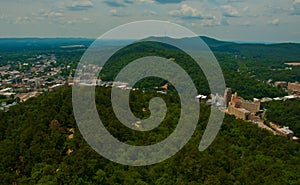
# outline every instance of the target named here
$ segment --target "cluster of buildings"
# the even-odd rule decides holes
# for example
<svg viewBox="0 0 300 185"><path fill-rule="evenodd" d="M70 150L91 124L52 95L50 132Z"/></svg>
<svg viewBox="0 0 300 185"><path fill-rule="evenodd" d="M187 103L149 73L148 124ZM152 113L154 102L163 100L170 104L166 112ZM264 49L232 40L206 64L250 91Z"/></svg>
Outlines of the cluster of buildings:
<svg viewBox="0 0 300 185"><path fill-rule="evenodd" d="M196 96L197 100L214 106L219 108L219 110L224 111L229 114L235 116L236 118L251 122L256 124L260 127L268 130L277 135L285 136L289 139L294 140L298 140L298 138L294 136L294 132L287 127L281 127L274 123L270 123L270 127L265 124L263 119L265 111L260 110L261 103L265 99L255 99L252 101L246 100L239 96L238 96L237 92L233 93L232 92L231 88L226 88L224 93L224 97L218 94L214 95L210 95L212 99L208 99L207 96L201 95ZM279 100L285 100L284 97ZM291 94L288 98L292 96L295 97Z"/></svg>
<svg viewBox="0 0 300 185"><path fill-rule="evenodd" d="M242 97L238 96L237 92L233 94L231 90L231 88L226 88L224 95L224 104L225 104L227 108L226 112L231 115L235 115L237 118L245 120L249 120L253 117L254 117L257 112L259 112L260 108L260 101L257 99L254 100L256 101L252 101L244 100Z"/></svg>
<svg viewBox="0 0 300 185"><path fill-rule="evenodd" d="M245 100L236 93L231 95L230 102L228 99L227 102L227 113L231 115L235 115L238 118L245 120L251 120L251 118L255 116L256 113L260 111L260 101L250 102L252 101Z"/></svg>
<svg viewBox="0 0 300 185"><path fill-rule="evenodd" d="M280 87L278 88L286 89L290 94L299 95L300 95L300 83L298 82L290 82L282 81L278 81L274 83L275 87Z"/></svg>
<svg viewBox="0 0 300 185"><path fill-rule="evenodd" d="M24 102L32 97L36 97L43 93L47 91L51 91L56 88L68 84L68 80L62 73L67 71L71 71L71 66L59 64L56 60L55 55L41 55L26 59L26 62L17 62L8 64L4 66L0 67L0 95L3 99L0 99L0 110L4 110L7 111L10 107L17 104L17 102ZM15 102L11 104L6 103L15 99Z"/></svg>
<svg viewBox="0 0 300 185"><path fill-rule="evenodd" d="M299 138L295 136L294 137L294 133L293 131L289 129L290 128L286 126L282 127L272 122L270 122L270 125L273 129L277 135L281 135L286 137L291 140L299 140Z"/></svg>
<svg viewBox="0 0 300 185"><path fill-rule="evenodd" d="M216 95L212 94L209 96L211 97L209 100L208 96L200 95L196 96L197 101L204 102L210 105L217 107L221 110L226 112L231 115L235 115L237 118L245 120L250 120L256 113L260 111L260 102L257 98L255 101L251 101L245 100L236 93L233 94L231 88L226 88L224 94L224 96L217 94Z"/></svg>
<svg viewBox="0 0 300 185"><path fill-rule="evenodd" d="M299 82L295 82L293 83L289 82L288 85L288 91L292 93L299 94L300 96L300 83Z"/></svg>
<svg viewBox="0 0 300 185"><path fill-rule="evenodd" d="M30 59L23 63L19 62L14 64L10 64L0 67L0 110L8 111L10 107L17 105L18 102L24 102L31 98L36 97L45 92L50 91L54 91L59 88L69 85L77 85L114 87L126 90L135 90L128 83L122 82L105 82L98 79L91 78L94 72L97 72L101 70L100 66L90 64L82 67L82 71L77 71L77 77L73 79L71 72L72 71L71 66L57 63L55 55L40 55ZM291 95L282 98L278 97L273 99L269 98L257 99L250 101L244 99L236 93L232 93L231 88L225 88L224 96L217 94L215 95L211 94L210 96L202 95L195 96L197 100L219 108L219 109L237 117L237 118L256 123L262 127L273 131L277 134L286 136L291 139L295 139L291 130L287 127L281 127L273 123L271 124L271 128L265 125L259 114L263 111L260 111L260 103L265 101L293 99L294 98L300 97L300 82L291 82L279 81L274 83L274 86L286 89ZM157 93L167 94L168 84L161 87L157 87ZM141 123L138 122L133 126L140 127ZM69 76L63 75L62 72L70 74ZM176 60L171 58L168 60Z"/></svg>
<svg viewBox="0 0 300 185"><path fill-rule="evenodd" d="M282 127L276 124L271 122L269 128L268 126L264 124L264 122L259 115L262 111L260 111L260 103L261 103L259 99L256 99L253 101L244 100L243 98L237 95L237 93L232 94L230 88L226 88L224 96L225 102L227 105L227 113L231 115L235 115L237 118L241 119L255 123L259 126L268 130L272 132L276 135L279 135L284 136L291 140L299 140L299 138L295 137L293 131L289 129L289 127L284 126ZM230 102L228 98L229 97L230 97L231 95Z"/></svg>

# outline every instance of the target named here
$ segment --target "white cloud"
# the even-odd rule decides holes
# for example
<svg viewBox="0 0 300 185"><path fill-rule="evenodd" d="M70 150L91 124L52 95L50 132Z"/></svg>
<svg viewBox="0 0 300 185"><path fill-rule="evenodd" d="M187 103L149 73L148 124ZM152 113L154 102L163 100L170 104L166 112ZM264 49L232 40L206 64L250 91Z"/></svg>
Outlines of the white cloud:
<svg viewBox="0 0 300 185"><path fill-rule="evenodd" d="M52 11L40 10L38 14L39 15L43 17L53 18L62 17L64 16L64 14L60 12Z"/></svg>
<svg viewBox="0 0 300 185"><path fill-rule="evenodd" d="M9 22L9 18L5 15L1 15L0 17L0 21Z"/></svg>
<svg viewBox="0 0 300 185"><path fill-rule="evenodd" d="M148 4L152 4L156 2L153 0L137 0L137 2L142 3Z"/></svg>
<svg viewBox="0 0 300 185"><path fill-rule="evenodd" d="M131 5L135 3L135 1L140 2L136 0L106 0L102 2L106 3L105 4L111 7L125 7L129 5Z"/></svg>
<svg viewBox="0 0 300 185"><path fill-rule="evenodd" d="M32 19L28 17L17 17L15 21L15 24L27 24L32 22Z"/></svg>
<svg viewBox="0 0 300 185"><path fill-rule="evenodd" d="M218 21L212 20L204 20L202 21L201 21L200 25L206 27L218 26L222 24Z"/></svg>
<svg viewBox="0 0 300 185"><path fill-rule="evenodd" d="M197 9L190 6L186 4L183 4L179 10L175 10L169 11L169 15L173 16L174 17L178 17L184 19L209 19L213 17L207 16L202 15L202 13Z"/></svg>
<svg viewBox="0 0 300 185"><path fill-rule="evenodd" d="M109 12L112 14L116 14L117 12L117 10L115 9L111 9Z"/></svg>
<svg viewBox="0 0 300 185"><path fill-rule="evenodd" d="M85 10L92 8L93 8L93 3L89 0L75 0L77 1L73 1L71 5L67 5L67 9L74 11L78 11Z"/></svg>
<svg viewBox="0 0 300 185"><path fill-rule="evenodd" d="M91 19L86 17L79 18L75 18L76 17L72 18L62 18L53 20L48 23L51 24L55 23L60 25L64 25L63 26L67 24L70 25L81 24L92 23Z"/></svg>
<svg viewBox="0 0 300 185"><path fill-rule="evenodd" d="M186 0L155 0L157 3L164 4L176 3L180 3Z"/></svg>
<svg viewBox="0 0 300 185"><path fill-rule="evenodd" d="M225 26L229 25L229 24L226 19L219 19L216 17L214 15L212 19L210 19L202 20L200 24L201 26L206 27L222 26L220 25Z"/></svg>
<svg viewBox="0 0 300 185"><path fill-rule="evenodd" d="M228 17L240 17L240 13L234 8L230 5L224 5L221 7L223 11L223 16Z"/></svg>
<svg viewBox="0 0 300 185"><path fill-rule="evenodd" d="M144 10L143 15L146 16L156 16L157 14L157 12L150 10Z"/></svg>
<svg viewBox="0 0 300 185"><path fill-rule="evenodd" d="M277 18L274 19L269 21L268 24L275 25L279 25L280 24L280 20Z"/></svg>
<svg viewBox="0 0 300 185"><path fill-rule="evenodd" d="M175 3L181 0L167 0L160 3L156 0L55 0L51 1L23 0L2 0L0 3L0 26L1 24L0 34L2 37L13 36L19 37L26 36L70 36L75 37L80 36L97 37L113 27L132 21L143 19L160 19L184 25L188 28L194 28L194 32L198 34L205 34L225 39L246 40L287 40L300 42L300 33L296 31L300 29L299 19L300 15L300 0L275 0L271 2L266 0L256 0L252 1L240 0L200 0L198 1L188 0ZM84 20L80 19L84 17L91 18ZM69 11L71 10L83 10L81 11ZM284 34L288 31L291 34ZM73 25L68 27L68 23ZM64 26L64 31L60 28ZM225 34L225 30L230 31Z"/></svg>
<svg viewBox="0 0 300 185"><path fill-rule="evenodd" d="M294 0L293 2L292 15L300 15L300 0Z"/></svg>
<svg viewBox="0 0 300 185"><path fill-rule="evenodd" d="M112 9L110 9L109 12L111 15L112 16L117 17L121 17L128 16L128 14L124 12L122 12L114 8Z"/></svg>
<svg viewBox="0 0 300 185"><path fill-rule="evenodd" d="M40 9L37 13L33 13L31 14L32 18L38 21L41 21L46 22L50 24L54 22L58 22L58 20L63 20L61 19L65 18L65 15L61 12L50 10Z"/></svg>
<svg viewBox="0 0 300 185"><path fill-rule="evenodd" d="M203 19L197 22L193 22L193 21L189 23L183 22L185 23L180 23L182 24L193 27L198 28L208 27L225 26L229 25L229 23L224 19L220 17L213 16L209 19Z"/></svg>
<svg viewBox="0 0 300 185"><path fill-rule="evenodd" d="M63 17L64 15L62 13L58 12L50 12L46 15L49 17Z"/></svg>
<svg viewBox="0 0 300 185"><path fill-rule="evenodd" d="M250 21L246 21L242 23L241 22L241 26L249 27L253 25L252 24Z"/></svg>

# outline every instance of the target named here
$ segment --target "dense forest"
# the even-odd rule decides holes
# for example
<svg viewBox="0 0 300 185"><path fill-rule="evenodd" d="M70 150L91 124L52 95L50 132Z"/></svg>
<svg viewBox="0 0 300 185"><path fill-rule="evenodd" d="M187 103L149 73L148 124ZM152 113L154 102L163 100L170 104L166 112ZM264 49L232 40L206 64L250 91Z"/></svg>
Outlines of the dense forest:
<svg viewBox="0 0 300 185"><path fill-rule="evenodd" d="M287 140L285 137L276 136L254 124L237 119L233 116L226 115L220 131L212 144L203 152L199 152L198 146L207 124L210 113L210 107L204 104L200 104L201 110L197 128L193 136L185 147L175 155L162 163L143 167L133 167L121 165L110 161L102 157L87 144L78 130L73 113L72 100L72 90L69 86L53 92L46 92L40 96L29 100L13 107L7 112L0 111L0 184L125 184L181 185L186 184L236 184L300 184L300 143ZM227 86L246 99L283 96L287 93L266 83L268 79L294 81L300 79L299 67L286 70L285 60L299 60L300 44L241 44L219 41L205 37L201 37L212 49L222 69ZM148 78L140 81L135 85L144 89L130 92L130 107L135 116L142 119L148 118L151 113L148 108L150 99L159 96L165 101L168 109L166 117L160 125L152 131L140 132L129 129L118 121L113 112L110 100L111 88L103 87L96 87L96 102L99 115L110 133L121 141L133 145L149 145L161 141L174 131L177 124L180 108L178 95L170 85L168 95L158 94L153 90L153 86L162 86L167 82L162 79L156 78ZM17 62L23 62L34 63L37 55L55 55L57 59L57 66L64 66L71 65L70 69L63 71L62 76L67 77L75 68L86 48L91 44L93 40L76 39L3 39L0 42L0 67L10 63L12 70L17 69ZM113 56L104 68L101 74L103 80L111 81L123 66L137 58L152 55L175 59L175 62L188 72L196 85L199 93L204 94L210 94L205 77L200 69L191 58L176 48L167 45L150 42L146 42L142 44L134 44L121 50ZM268 109L267 116L268 120L290 127L296 133L300 133L299 112L299 101L290 101L270 102L263 105ZM83 44L80 48L63 48L60 46L74 45Z"/></svg>
<svg viewBox="0 0 300 185"><path fill-rule="evenodd" d="M235 64L234 73L239 69L241 75L238 77L250 76L256 80L266 81L270 79L274 81L279 81L283 80L288 81L300 81L300 67L292 67L292 69L287 69L288 65L283 64L287 61L300 61L300 56L299 52L300 48L300 44L293 43L271 44L247 44L221 41L206 37L201 37L203 41L207 44L216 56L221 65L223 64L222 69L229 65ZM93 43L94 39L59 38L55 39L37 39L33 38L17 39L10 38L6 39L0 39L0 66L4 65L8 62L12 62L25 61L33 55L49 53L56 53L60 59L65 60L69 58L68 62L74 61L78 62L84 51ZM108 40L103 42L103 46L115 46L123 44L132 43L132 41L128 40L119 41L113 40ZM62 46L69 46L71 45L82 45L82 48L62 48ZM245 91L241 94L251 97L251 95ZM159 53L160 51L155 50Z"/></svg>
<svg viewBox="0 0 300 185"><path fill-rule="evenodd" d="M238 92L242 96L246 99L269 97L273 98L287 94L283 91L265 83L270 79L274 81L286 80L287 81L300 81L300 67L294 67L291 69L286 69L285 61L294 60L299 60L299 54L300 44L240 44L215 40L207 37L201 37L211 49L216 57L222 69L227 86ZM63 71L62 76L67 77L71 71L75 69L83 53L93 41L93 39L31 39L1 39L0 46L0 66L11 64L13 68L19 62L26 62L30 64L35 61L31 58L44 54L55 54L57 59L57 64L62 66L71 65L71 70ZM177 63L186 70L194 81L199 90L199 93L205 94L209 94L209 92L206 79L201 70L195 64L191 58L181 51L176 48L162 44L152 43L144 43L140 44L134 44L124 48L113 56L107 66L108 71L103 71L104 75L100 77L104 80L112 80L120 69L128 63L140 57L149 55L162 56L166 58L175 58ZM130 41L108 41L103 42L103 46L114 46L126 43L130 43ZM136 85L140 86L149 87L153 80L148 80ZM79 48L62 48L62 46L69 46L71 45L83 45ZM166 81L159 81L159 85L164 84ZM121 56L123 60L118 60ZM108 68L112 66L115 68Z"/></svg>
<svg viewBox="0 0 300 185"><path fill-rule="evenodd" d="M295 135L299 137L300 129L300 100L298 99L293 99L295 100L279 101L274 101L265 103L264 107L268 110L266 115L268 120L269 120L282 126L289 126L290 129L294 131Z"/></svg>
<svg viewBox="0 0 300 185"><path fill-rule="evenodd" d="M229 62L234 61L237 65L236 72L238 68L241 75L251 76L255 79L266 81L270 79L274 82L275 81L300 81L300 67L291 67L284 64L285 62L290 61L300 61L300 43L285 43L263 44L255 44L239 43L219 41L211 38L205 37L201 37L208 45L214 53L229 53L235 57Z"/></svg>
<svg viewBox="0 0 300 185"><path fill-rule="evenodd" d="M191 57L179 49L169 45L155 42L143 42L139 43L135 43L124 48L123 48L113 55L105 65L101 73L100 78L105 81L112 81L123 67L124 67L129 63L139 58L147 56L160 56L168 59L170 58L174 58L176 63L182 67L190 76L198 89L198 93L204 94L208 95L210 93L208 84L205 76L203 72ZM269 97L273 98L287 95L288 94L281 89L279 89L265 83L259 78L255 78L241 68L241 63L246 66L248 60L245 61L240 58L236 58L234 53L226 52L219 52L213 50L223 72L225 80L227 86L232 88L232 90L237 92L246 99ZM150 78L136 84L136 87L145 88L152 88L156 85L161 86L167 82L163 80L158 81ZM214 49L216 48L212 47L210 48Z"/></svg>
<svg viewBox="0 0 300 185"><path fill-rule="evenodd" d="M77 128L73 115L71 100L71 88L64 88L54 92L44 94L38 98L29 100L23 104L13 107L8 113L0 112L0 174L1 184L11 184L15 181L19 184L161 184L257 184L300 184L300 143L290 141L283 137L273 135L267 131L259 128L253 124L236 119L232 116L226 116L220 132L211 146L203 152L198 152L198 145L206 125L211 110L208 106L201 104L201 114L197 128L189 143L179 152L168 160L158 164L142 167L132 167L120 165L110 161L100 156L85 142ZM161 95L168 107L168 112L164 121L169 123L160 125L157 132L147 132L138 134L120 124L113 114L109 98L110 88L101 88L96 90L97 108L102 111L100 115L108 130L122 141L133 144L147 144L159 141L168 135L174 128L177 120L173 118L179 110L177 95ZM147 107L150 99L158 95L150 91L136 91L131 93L130 97L134 114L141 118L147 117L149 113ZM75 128L74 135L70 137L70 128ZM142 111L144 107L147 111Z"/></svg>

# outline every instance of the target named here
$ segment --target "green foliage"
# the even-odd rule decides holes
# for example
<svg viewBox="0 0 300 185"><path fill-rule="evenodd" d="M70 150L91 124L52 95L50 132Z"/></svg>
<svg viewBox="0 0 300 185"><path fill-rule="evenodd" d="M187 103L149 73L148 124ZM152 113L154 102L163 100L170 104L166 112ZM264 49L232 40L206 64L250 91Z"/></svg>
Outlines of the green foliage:
<svg viewBox="0 0 300 185"><path fill-rule="evenodd" d="M290 129L293 130L295 135L299 137L300 137L300 102L299 98L294 100L280 101L275 101L269 102L265 104L265 108L268 109L267 114L267 119L282 126L289 126Z"/></svg>
<svg viewBox="0 0 300 185"><path fill-rule="evenodd" d="M300 156L300 143L289 141L282 137L273 135L267 131L259 128L255 125L238 120L231 116L226 116L220 132L211 146L203 152L198 152L198 145L205 128L210 112L210 108L201 104L201 114L197 128L192 138L182 150L172 157L162 163L143 167L130 167L117 164L107 160L99 155L85 142L76 126L72 111L71 96L71 88L65 88L54 92L45 94L35 99L29 100L23 104L15 106L7 113L0 113L1 118L0 163L0 174L1 184L11 184L15 182L22 184L141 184L249 184L299 184ZM162 123L158 128L150 132L139 133L122 126L113 115L109 99L110 88L97 88L96 93L97 107L101 112L100 116L109 131L122 141L132 144L138 145L153 144L167 137L176 125L176 120L169 119L179 111L177 95L160 95L168 105L167 124ZM147 108L150 98L158 95L150 91L144 92L136 91L131 93L131 106L135 115L144 119L149 115L148 108L145 113L142 108ZM75 127L74 139L68 139L67 128ZM74 152L67 153L70 148Z"/></svg>
<svg viewBox="0 0 300 185"><path fill-rule="evenodd" d="M181 66L189 75L197 88L199 93L204 94L210 94L208 83L206 77L201 69L190 56L177 48L164 44L152 42L144 42L140 43L135 43L120 50L110 58L101 71L100 78L105 81L112 81L120 71L123 68L128 64L136 59L148 56L160 56L166 58L175 58L174 62ZM260 74L265 71L264 65L271 65L265 61L264 58L256 62L252 59L247 59L235 58L236 53L224 52L219 52L215 51L214 54L215 54L222 69L225 80L227 86L238 92L242 96L246 99L260 98L265 97L277 97L286 95L286 93L282 90L271 86L264 83L265 78L250 76L253 75L247 71L255 69L247 66L250 64L254 67L259 68L262 66L263 71L256 71ZM149 77L138 82L135 86L140 88L151 89L155 87L160 87L168 82L164 80L152 77ZM263 65L259 65L257 64L263 62ZM216 49L213 46L212 49ZM239 68L240 72L237 72Z"/></svg>
<svg viewBox="0 0 300 185"><path fill-rule="evenodd" d="M103 81L112 81L120 71L123 68L128 64L133 61L140 58L150 56L158 56L163 57L167 59L171 58L175 58L174 62L181 66L190 76L194 82L199 91L203 94L209 94L209 90L207 81L203 72L191 57L177 48L169 45L155 42L144 42L140 43L136 43L126 47L120 50L112 56L104 66L102 72L101 70L100 76ZM146 80L142 80L135 85L135 87L151 89L156 86L159 87L167 83L165 80L151 77ZM179 79L171 79L175 81L180 79L180 76L178 76Z"/></svg>
<svg viewBox="0 0 300 185"><path fill-rule="evenodd" d="M272 134L250 123L237 120L232 116L226 115L221 130L212 145L203 152L198 152L198 146L205 129L210 113L210 108L201 104L201 114L197 128L192 138L182 150L172 157L162 163L143 167L129 167L114 163L100 156L83 139L76 125L73 113L71 92L71 88L64 88L55 92L46 93L35 99L30 99L25 103L11 108L9 112L0 112L0 183L6 185L15 182L19 184L136 184L144 185L149 184L248 184L300 184L300 144ZM286 95L283 91L265 84L264 81L269 79L293 81L299 79L299 68L295 68L291 71L283 69L285 60L295 60L299 58L299 45L295 44L264 45L256 44L251 45L222 42L207 38L203 38L214 52L223 71L227 85L246 99L281 96ZM163 140L175 129L180 111L179 101L175 91L167 95L158 95L151 90L130 92L130 105L134 114L140 118L147 118L150 114L148 107L150 99L156 96L163 98L168 108L166 117L160 126L150 132L141 132L130 130L119 122L114 115L110 100L110 88L96 88L96 102L98 111L107 129L119 140L134 145L147 145L156 143ZM209 94L207 83L204 75L191 58L172 47L155 43L149 43L145 45L134 45L118 52L105 67L101 77L106 80L112 80L123 66L137 58L152 55L172 58L187 71L197 86L199 93ZM51 44L47 39L42 41L42 45L21 46L7 45L13 41L3 39L0 44L6 47L1 47L0 66L14 63L18 61L32 63L28 58L41 54L55 53L58 60L56 65L71 66L68 70L64 68L61 75L67 77L70 71L75 68L85 49L63 49L58 46L71 44L60 38ZM270 102L265 106L272 111L267 113L268 119L280 124L290 126L296 133L300 133L299 119L300 101ZM166 81L155 78L150 78L139 82L136 86L149 88L164 85ZM68 128L75 128L74 139L69 139ZM74 45L83 41L74 40ZM92 41L84 41L87 46Z"/></svg>

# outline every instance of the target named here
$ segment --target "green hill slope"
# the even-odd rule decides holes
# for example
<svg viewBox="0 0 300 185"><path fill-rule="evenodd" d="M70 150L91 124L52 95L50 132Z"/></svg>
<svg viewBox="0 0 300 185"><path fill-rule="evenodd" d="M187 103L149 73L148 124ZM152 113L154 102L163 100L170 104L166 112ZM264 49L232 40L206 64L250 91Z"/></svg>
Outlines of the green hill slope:
<svg viewBox="0 0 300 185"><path fill-rule="evenodd" d="M143 167L130 167L116 164L98 155L83 139L76 126L72 111L71 98L71 88L65 88L52 93L45 94L35 99L32 99L21 105L14 107L7 113L0 112L0 178L1 184L11 184L16 181L20 184L171 184L294 184L300 184L300 143L289 141L283 137L274 136L270 133L259 128L255 125L238 120L231 116L226 116L222 128L213 144L203 152L198 152L198 146L210 112L209 107L201 104L201 115L197 129L188 144L174 156L159 164ZM114 116L110 105L109 96L110 92L108 88L101 88L96 91L97 107L101 112L101 117L106 124L108 130L121 140L128 143L137 144L148 144L164 138L173 130L176 123L176 115L179 110L177 103L177 95L162 96L170 109L165 120L169 124L162 124L155 133L149 132L140 134L121 126ZM148 116L148 110L143 113L142 108L147 106L148 100L155 95L150 92L143 93L135 92L131 96L133 111L137 116L142 118ZM76 128L73 138L67 128Z"/></svg>

